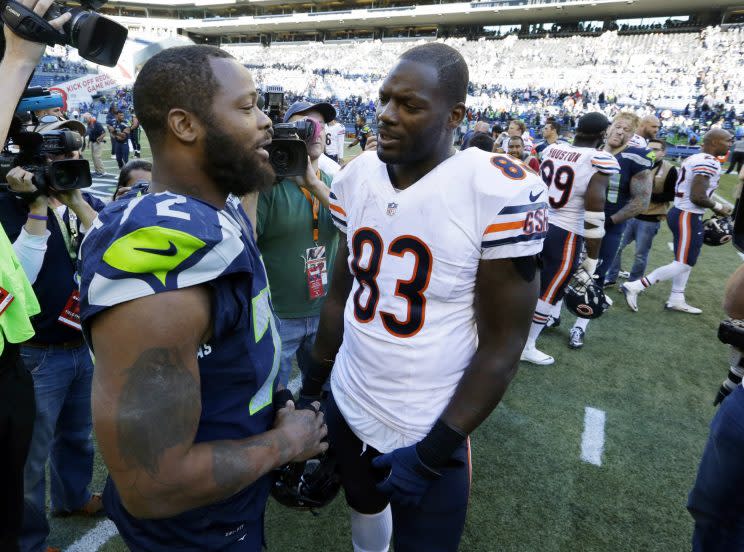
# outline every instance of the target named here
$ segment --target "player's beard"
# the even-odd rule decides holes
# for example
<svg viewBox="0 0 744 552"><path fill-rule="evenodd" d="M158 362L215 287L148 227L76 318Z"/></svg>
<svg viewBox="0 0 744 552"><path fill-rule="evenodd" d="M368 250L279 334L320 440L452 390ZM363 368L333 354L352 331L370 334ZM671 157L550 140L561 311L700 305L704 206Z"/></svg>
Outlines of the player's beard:
<svg viewBox="0 0 744 552"><path fill-rule="evenodd" d="M205 142L205 171L213 180L219 189L227 194L241 196L258 191L269 191L276 180L276 176L271 165L260 156L257 150L246 150L245 143L236 141L233 137L225 133L215 124L209 124Z"/></svg>

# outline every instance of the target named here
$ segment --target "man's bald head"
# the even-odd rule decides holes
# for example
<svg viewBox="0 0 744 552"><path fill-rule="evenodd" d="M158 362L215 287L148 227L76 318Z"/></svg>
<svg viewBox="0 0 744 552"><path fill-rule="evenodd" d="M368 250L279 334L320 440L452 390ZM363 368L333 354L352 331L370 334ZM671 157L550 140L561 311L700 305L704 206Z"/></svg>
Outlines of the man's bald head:
<svg viewBox="0 0 744 552"><path fill-rule="evenodd" d="M637 132L638 134L647 140L655 139L661 127L661 122L655 115L646 115L641 120Z"/></svg>
<svg viewBox="0 0 744 552"><path fill-rule="evenodd" d="M711 155L718 156L723 156L729 151L734 137L727 131L719 128L709 130L704 136L703 141L702 151Z"/></svg>
<svg viewBox="0 0 744 552"><path fill-rule="evenodd" d="M490 131L490 127L487 121L479 121L475 124L474 129L474 133L476 133L480 132L488 134Z"/></svg>

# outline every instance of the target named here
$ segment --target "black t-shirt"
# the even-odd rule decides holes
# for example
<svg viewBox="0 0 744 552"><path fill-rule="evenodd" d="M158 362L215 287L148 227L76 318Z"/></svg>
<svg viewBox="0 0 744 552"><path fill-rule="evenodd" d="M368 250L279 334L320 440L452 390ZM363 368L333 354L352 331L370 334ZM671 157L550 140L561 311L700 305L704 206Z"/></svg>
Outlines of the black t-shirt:
<svg viewBox="0 0 744 552"><path fill-rule="evenodd" d="M42 311L31 320L36 334L32 339L39 342L53 344L77 340L83 338L80 330L71 327L58 320L73 292L78 289L74 278L76 270L75 264L69 254L57 217L51 208L47 212L48 219L47 227L50 233L42 267L33 287ZM28 208L26 203L8 192L0 192L0 222L11 242L15 241L27 219ZM105 206L102 202L89 194L83 193L85 201L98 212ZM68 209L62 217L65 227L71 226ZM81 239L79 232L80 222L76 220L74 227Z"/></svg>

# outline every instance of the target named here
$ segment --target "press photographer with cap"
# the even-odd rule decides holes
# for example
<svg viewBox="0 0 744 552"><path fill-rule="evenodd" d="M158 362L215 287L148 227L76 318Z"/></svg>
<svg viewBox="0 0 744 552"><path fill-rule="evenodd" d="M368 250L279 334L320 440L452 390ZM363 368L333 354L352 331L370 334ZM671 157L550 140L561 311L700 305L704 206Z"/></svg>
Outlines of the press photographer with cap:
<svg viewBox="0 0 744 552"><path fill-rule="evenodd" d="M30 447L24 470L24 498L22 527L16 543L21 551L45 551L49 527L47 522L45 469L48 457L51 463L51 506L53 512L66 515L77 513L93 514L101 510L100 499L87 489L92 477L93 454L90 394L93 365L89 351L82 338L77 311L77 286L74 280L77 246L85 231L92 223L103 204L78 190L59 192L47 188L42 195L35 185L34 173L15 166L6 176L8 188L0 193L0 224L14 246L19 261L33 286L41 312L32 319L33 336L20 344L20 357L25 368L32 376L36 402L35 419ZM14 110L26 83L44 50L44 46L19 38L5 26L6 50L0 68L0 133L4 142L10 128ZM79 159L79 151L71 149L81 146L85 128L79 121L62 121L55 119L31 129L40 135L54 134L70 151L51 156L46 160ZM51 1L23 0L23 5L39 14L45 13ZM56 28L60 28L70 15L66 14L50 22ZM26 400L19 408L26 407L30 403Z"/></svg>
<svg viewBox="0 0 744 552"><path fill-rule="evenodd" d="M324 126L336 118L335 108L327 103L294 102L284 115L284 122L292 123L306 119L313 123L315 131L306 141L309 158L306 174L301 177L285 178L269 191L260 193L257 208L257 241L267 269L275 311L280 320L279 333L283 341L278 382L286 387L291 372L292 358L296 356L300 371L307 365L317 330L321 306L328 289L329 278L337 249L337 235L329 208L331 176L318 167L324 148Z"/></svg>

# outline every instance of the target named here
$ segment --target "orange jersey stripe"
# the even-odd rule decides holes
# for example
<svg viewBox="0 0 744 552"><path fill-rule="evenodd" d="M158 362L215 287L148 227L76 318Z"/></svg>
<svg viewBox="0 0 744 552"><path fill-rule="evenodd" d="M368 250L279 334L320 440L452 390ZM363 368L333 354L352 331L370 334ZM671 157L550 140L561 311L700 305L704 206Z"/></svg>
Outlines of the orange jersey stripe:
<svg viewBox="0 0 744 552"><path fill-rule="evenodd" d="M339 206L335 205L332 203L330 203L329 206L330 209L339 213L345 216L347 216L345 211Z"/></svg>
<svg viewBox="0 0 744 552"><path fill-rule="evenodd" d="M524 227L525 220L493 224L487 227L483 235L491 233L503 231L520 229Z"/></svg>

